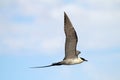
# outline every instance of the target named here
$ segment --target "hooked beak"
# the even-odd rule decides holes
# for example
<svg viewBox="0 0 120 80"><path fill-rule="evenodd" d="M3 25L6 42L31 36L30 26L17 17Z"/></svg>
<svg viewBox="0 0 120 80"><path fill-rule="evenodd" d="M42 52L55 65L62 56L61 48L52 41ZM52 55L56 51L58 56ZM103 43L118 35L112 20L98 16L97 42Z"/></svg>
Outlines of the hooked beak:
<svg viewBox="0 0 120 80"><path fill-rule="evenodd" d="M87 60L83 60L87 62L89 61Z"/></svg>

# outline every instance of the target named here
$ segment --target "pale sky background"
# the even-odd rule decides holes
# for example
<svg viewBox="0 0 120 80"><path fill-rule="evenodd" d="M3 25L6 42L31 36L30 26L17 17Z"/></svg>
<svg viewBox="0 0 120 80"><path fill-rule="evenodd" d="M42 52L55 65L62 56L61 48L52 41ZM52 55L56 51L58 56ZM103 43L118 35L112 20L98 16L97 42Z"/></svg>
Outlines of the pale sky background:
<svg viewBox="0 0 120 80"><path fill-rule="evenodd" d="M64 0L0 0L0 80L120 80L120 0ZM64 45L65 41L64 28L64 10L68 14L77 32L79 40L77 49L83 53L80 55L89 61L78 65L67 66L53 67L46 68L42 69L30 69L29 67L48 65L54 62L58 62L58 61L63 59L64 55Z"/></svg>

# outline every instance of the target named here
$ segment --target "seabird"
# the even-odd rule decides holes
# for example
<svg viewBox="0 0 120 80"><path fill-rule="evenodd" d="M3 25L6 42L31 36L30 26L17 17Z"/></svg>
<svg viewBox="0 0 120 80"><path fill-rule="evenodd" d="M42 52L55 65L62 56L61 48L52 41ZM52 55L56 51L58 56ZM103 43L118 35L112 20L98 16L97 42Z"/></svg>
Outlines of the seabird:
<svg viewBox="0 0 120 80"><path fill-rule="evenodd" d="M87 61L87 60L81 57L78 57L78 56L81 52L76 49L78 40L77 34L69 18L65 12L64 13L64 31L66 36L65 47L65 56L63 60L59 62L53 63L51 65L36 67L31 67L34 68L42 68L54 66L66 65L70 65L79 64L85 61Z"/></svg>

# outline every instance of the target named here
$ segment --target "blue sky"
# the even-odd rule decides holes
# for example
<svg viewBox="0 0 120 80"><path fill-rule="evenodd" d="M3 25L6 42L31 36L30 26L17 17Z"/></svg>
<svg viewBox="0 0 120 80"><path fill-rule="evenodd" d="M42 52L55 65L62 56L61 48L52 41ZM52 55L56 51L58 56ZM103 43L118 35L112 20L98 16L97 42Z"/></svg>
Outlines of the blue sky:
<svg viewBox="0 0 120 80"><path fill-rule="evenodd" d="M84 0L86 1L80 0L73 1L71 0L65 0L67 1L61 0L1 0L0 3L0 66L0 80L57 80L85 80L120 80L120 68L120 35L119 37L120 31L120 0ZM67 66L53 67L41 69L30 69L29 67L48 65L52 63L63 59L64 55L64 47L65 39L63 18L64 20L64 10L68 14L77 32L79 39L77 49L82 52L81 56L89 60L88 61L78 65Z"/></svg>

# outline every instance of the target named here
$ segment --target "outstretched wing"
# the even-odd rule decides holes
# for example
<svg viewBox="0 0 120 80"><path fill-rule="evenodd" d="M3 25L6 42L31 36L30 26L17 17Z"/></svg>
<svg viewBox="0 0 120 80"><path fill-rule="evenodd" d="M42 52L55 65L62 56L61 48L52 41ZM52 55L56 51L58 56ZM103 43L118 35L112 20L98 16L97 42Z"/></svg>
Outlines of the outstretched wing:
<svg viewBox="0 0 120 80"><path fill-rule="evenodd" d="M65 46L65 58L63 59L73 58L77 57L76 52L76 47L78 39L76 32L70 20L65 12L64 13L64 29L66 37Z"/></svg>

